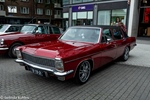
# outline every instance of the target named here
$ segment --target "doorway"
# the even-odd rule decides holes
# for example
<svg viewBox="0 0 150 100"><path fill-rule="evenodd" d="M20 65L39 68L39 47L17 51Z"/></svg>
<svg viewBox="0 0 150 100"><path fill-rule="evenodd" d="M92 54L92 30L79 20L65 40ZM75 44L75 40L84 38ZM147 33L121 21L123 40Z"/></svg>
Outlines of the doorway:
<svg viewBox="0 0 150 100"><path fill-rule="evenodd" d="M78 19L73 21L73 25L76 25L74 26L79 25L93 25L93 20L91 19Z"/></svg>

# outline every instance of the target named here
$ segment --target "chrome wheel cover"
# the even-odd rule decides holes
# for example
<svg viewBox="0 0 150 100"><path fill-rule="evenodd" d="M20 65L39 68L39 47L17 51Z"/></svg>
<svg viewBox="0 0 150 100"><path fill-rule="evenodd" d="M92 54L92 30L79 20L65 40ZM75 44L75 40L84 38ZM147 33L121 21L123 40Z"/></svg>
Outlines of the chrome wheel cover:
<svg viewBox="0 0 150 100"><path fill-rule="evenodd" d="M129 48L127 46L124 53L124 60L127 60L129 57Z"/></svg>
<svg viewBox="0 0 150 100"><path fill-rule="evenodd" d="M79 77L80 81L84 83L85 82L88 80L91 72L91 67L89 62L87 61L86 61L82 62L82 64L80 66L79 73Z"/></svg>
<svg viewBox="0 0 150 100"><path fill-rule="evenodd" d="M13 47L12 49L12 53L15 57L16 55L15 49L19 46L17 45Z"/></svg>

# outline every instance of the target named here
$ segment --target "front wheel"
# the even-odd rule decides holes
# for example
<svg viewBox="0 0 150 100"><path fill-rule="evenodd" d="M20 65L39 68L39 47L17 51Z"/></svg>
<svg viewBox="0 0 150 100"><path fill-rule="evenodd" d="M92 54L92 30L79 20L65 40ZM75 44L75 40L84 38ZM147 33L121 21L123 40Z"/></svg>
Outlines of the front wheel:
<svg viewBox="0 0 150 100"><path fill-rule="evenodd" d="M81 84L81 85L87 82L90 76L91 72L91 63L90 65L89 61L83 61L79 66L76 73L75 78L76 83Z"/></svg>
<svg viewBox="0 0 150 100"><path fill-rule="evenodd" d="M129 50L130 52L129 47L126 47L124 51L124 53L121 58L122 58L123 61L127 61L129 57Z"/></svg>
<svg viewBox="0 0 150 100"><path fill-rule="evenodd" d="M12 58L16 58L16 54L15 50L17 47L23 45L19 43L14 43L10 48L8 52L8 55Z"/></svg>

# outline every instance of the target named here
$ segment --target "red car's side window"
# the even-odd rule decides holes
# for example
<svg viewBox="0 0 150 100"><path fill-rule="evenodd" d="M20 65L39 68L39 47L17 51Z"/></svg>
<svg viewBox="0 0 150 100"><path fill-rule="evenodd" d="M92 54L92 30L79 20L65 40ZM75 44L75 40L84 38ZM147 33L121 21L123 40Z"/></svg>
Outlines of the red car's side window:
<svg viewBox="0 0 150 100"><path fill-rule="evenodd" d="M103 29L102 34L102 38L101 42L104 43L102 42L107 42L107 39L112 40L113 40L112 37L112 36L111 32L109 28L105 29Z"/></svg>

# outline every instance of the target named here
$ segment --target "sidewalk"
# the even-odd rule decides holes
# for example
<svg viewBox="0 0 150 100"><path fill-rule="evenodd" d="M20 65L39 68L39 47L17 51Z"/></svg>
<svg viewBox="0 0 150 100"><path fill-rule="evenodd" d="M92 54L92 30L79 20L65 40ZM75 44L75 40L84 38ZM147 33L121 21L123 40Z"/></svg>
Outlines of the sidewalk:
<svg viewBox="0 0 150 100"><path fill-rule="evenodd" d="M129 61L123 62L119 61L116 63L130 65L141 66L146 67L150 67L150 37L138 37L137 40L137 46L132 50L131 50L129 59L127 60Z"/></svg>

